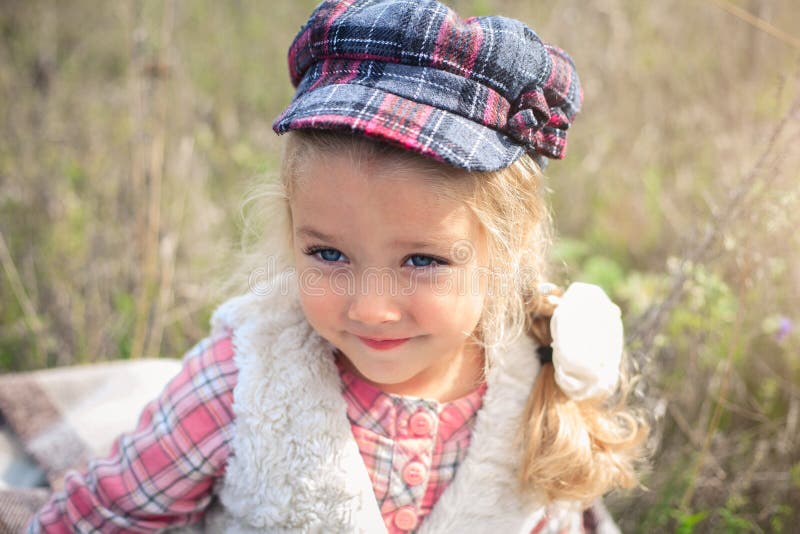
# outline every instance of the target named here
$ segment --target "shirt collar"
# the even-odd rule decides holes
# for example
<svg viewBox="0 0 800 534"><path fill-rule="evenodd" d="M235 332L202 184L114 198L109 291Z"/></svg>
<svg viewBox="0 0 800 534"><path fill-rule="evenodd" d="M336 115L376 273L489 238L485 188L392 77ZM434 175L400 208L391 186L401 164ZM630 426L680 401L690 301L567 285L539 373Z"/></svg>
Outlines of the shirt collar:
<svg viewBox="0 0 800 534"><path fill-rule="evenodd" d="M411 417L420 412L427 413L430 417L433 427L432 432L438 435L440 439L446 440L466 425L471 425L482 404L483 396L487 388L484 381L466 395L446 403L441 403L435 400L386 393L348 369L337 355L335 359L343 386L343 395L347 403L347 411L351 424L391 439L421 437L415 435L409 424Z"/></svg>

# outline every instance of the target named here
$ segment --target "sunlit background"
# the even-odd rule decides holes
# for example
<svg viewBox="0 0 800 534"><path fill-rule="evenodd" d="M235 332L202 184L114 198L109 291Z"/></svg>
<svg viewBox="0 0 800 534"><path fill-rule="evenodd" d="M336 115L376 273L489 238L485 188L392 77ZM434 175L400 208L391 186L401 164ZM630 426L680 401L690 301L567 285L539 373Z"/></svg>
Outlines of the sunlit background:
<svg viewBox="0 0 800 534"><path fill-rule="evenodd" d="M601 284L625 310L631 352L641 368L643 405L658 419L653 459L642 490L611 495L607 500L624 532L795 532L800 521L800 231L800 3L795 0L580 0L538 1L450 1L462 16L502 14L523 20L574 57L585 89L584 109L570 131L567 159L550 164L548 179L559 240L554 252L555 282L589 281ZM239 246L242 201L252 183L275 175L281 146L270 124L292 95L285 64L287 46L314 6L315 1L88 1L4 0L0 8L0 371L9 372L124 358L177 357L207 333L208 314L225 296L220 289Z"/></svg>

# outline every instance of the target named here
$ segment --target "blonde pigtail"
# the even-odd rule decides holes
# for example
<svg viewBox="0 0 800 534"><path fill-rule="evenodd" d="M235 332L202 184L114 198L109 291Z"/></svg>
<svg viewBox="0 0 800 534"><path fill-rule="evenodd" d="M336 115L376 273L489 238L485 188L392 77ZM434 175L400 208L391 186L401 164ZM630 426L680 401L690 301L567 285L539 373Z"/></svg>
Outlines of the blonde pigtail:
<svg viewBox="0 0 800 534"><path fill-rule="evenodd" d="M626 385L628 381L623 377L620 393L613 403L590 400L574 402L556 384L553 363L544 363L530 394L524 414L520 437L523 451L519 479L523 490L528 494L543 495L549 500L576 500L588 504L597 497L615 488L631 488L638 484L635 467L643 456L642 445L648 433L648 426L635 412L626 407ZM556 306L544 296L540 296L533 307L529 323L529 333L542 347L552 344L549 322Z"/></svg>

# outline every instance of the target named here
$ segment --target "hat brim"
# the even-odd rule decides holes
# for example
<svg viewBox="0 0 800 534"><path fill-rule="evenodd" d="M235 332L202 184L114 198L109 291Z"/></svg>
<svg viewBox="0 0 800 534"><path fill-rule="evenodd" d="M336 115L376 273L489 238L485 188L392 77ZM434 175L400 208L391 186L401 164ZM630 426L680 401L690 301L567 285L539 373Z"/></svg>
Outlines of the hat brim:
<svg viewBox="0 0 800 534"><path fill-rule="evenodd" d="M273 128L279 134L292 130L313 129L347 130L397 145L427 157L470 171L494 171L506 168L525 153L525 149L504 134L456 114L376 88L351 83L326 85L303 93L295 99L274 123Z"/></svg>

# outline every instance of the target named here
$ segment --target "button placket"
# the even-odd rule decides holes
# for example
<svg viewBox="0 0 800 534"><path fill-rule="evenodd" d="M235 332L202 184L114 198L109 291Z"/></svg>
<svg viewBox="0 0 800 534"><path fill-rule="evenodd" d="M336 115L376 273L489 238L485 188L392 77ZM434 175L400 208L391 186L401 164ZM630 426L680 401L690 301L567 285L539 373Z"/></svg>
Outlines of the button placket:
<svg viewBox="0 0 800 534"><path fill-rule="evenodd" d="M430 467L438 424L438 407L435 403L419 399L395 399L398 407L397 430L393 448L389 498L385 502L390 510L395 505L390 521L396 531L414 531L420 524L421 505L427 490L427 482L430 476ZM388 511L382 506L382 512Z"/></svg>

